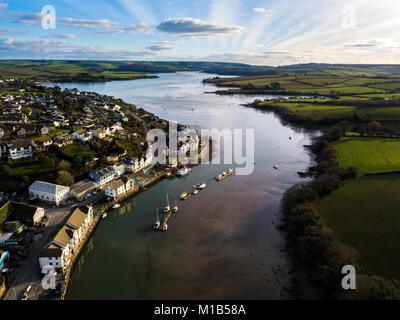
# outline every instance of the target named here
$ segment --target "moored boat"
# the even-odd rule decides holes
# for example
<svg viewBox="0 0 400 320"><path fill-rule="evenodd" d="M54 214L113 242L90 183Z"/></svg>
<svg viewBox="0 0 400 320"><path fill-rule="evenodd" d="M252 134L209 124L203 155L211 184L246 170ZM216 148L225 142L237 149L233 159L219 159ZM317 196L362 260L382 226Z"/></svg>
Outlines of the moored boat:
<svg viewBox="0 0 400 320"><path fill-rule="evenodd" d="M202 190L206 188L206 183L203 183L199 185L198 188L198 189Z"/></svg>
<svg viewBox="0 0 400 320"><path fill-rule="evenodd" d="M183 168L182 168L177 171L177 175L180 176L184 176L190 174L191 171L192 170L186 167L185 167Z"/></svg>
<svg viewBox="0 0 400 320"><path fill-rule="evenodd" d="M165 214L166 213L170 212L171 208L170 207L168 198L168 194L167 193L166 198L167 204L164 209Z"/></svg>
<svg viewBox="0 0 400 320"><path fill-rule="evenodd" d="M112 208L115 209L120 207L120 205L121 204L117 203L113 205Z"/></svg>
<svg viewBox="0 0 400 320"><path fill-rule="evenodd" d="M105 219L107 216L107 212L104 212L102 215L102 219Z"/></svg>

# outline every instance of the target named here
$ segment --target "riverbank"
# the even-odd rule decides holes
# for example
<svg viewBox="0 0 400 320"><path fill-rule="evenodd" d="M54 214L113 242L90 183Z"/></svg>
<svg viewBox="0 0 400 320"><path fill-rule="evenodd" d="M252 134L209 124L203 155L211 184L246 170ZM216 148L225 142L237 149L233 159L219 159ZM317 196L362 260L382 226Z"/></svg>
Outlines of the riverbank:
<svg viewBox="0 0 400 320"><path fill-rule="evenodd" d="M332 143L338 140L347 131L339 124L345 120L327 118L324 123L332 123L331 127L325 128L324 134L314 140L310 148L315 158L316 165L308 169L306 174L314 178L309 182L296 184L286 191L281 201L281 210L284 215L284 223L281 228L287 231L288 247L294 262L305 267L309 276L314 282L322 287L327 297L337 299L400 299L400 282L384 278L377 275L364 265L363 258L354 246L343 240L348 236L339 238L335 230L328 226L327 222L316 208L317 202L330 203L324 200L328 198L332 192L343 187L353 180L357 180L358 168L339 166L336 149ZM303 127L313 121L295 114L283 106L265 105L255 102L246 107L262 108L273 112L286 122L298 126ZM346 265L356 266L357 274L357 291L346 291L341 289L340 284L343 277L342 268ZM352 205L351 201L346 208L350 209ZM335 212L330 205L329 210Z"/></svg>

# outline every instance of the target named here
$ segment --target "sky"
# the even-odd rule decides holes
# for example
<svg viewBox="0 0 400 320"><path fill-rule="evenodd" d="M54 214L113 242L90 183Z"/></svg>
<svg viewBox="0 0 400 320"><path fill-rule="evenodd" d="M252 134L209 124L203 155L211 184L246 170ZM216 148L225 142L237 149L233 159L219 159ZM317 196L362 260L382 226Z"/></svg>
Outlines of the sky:
<svg viewBox="0 0 400 320"><path fill-rule="evenodd" d="M250 64L275 66L302 63L337 63L400 64L400 0L394 0L175 0L46 0L0 0L0 59L71 59L94 60L179 60L237 62Z"/></svg>

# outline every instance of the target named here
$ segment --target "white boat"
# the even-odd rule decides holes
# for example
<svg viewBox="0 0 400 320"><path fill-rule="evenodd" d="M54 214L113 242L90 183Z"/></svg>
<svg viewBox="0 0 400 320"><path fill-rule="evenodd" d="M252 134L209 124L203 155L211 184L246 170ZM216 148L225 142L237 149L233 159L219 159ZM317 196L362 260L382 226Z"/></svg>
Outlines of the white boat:
<svg viewBox="0 0 400 320"><path fill-rule="evenodd" d="M171 208L170 207L168 197L168 193L166 196L167 204L164 209L165 214L166 213L170 212Z"/></svg>
<svg viewBox="0 0 400 320"><path fill-rule="evenodd" d="M198 194L198 189L194 189L192 192L193 196L194 195Z"/></svg>
<svg viewBox="0 0 400 320"><path fill-rule="evenodd" d="M115 209L120 207L120 205L121 204L117 203L113 205L112 208Z"/></svg>
<svg viewBox="0 0 400 320"><path fill-rule="evenodd" d="M185 167L183 168L178 170L177 173L178 176L184 176L190 174L191 171L192 170Z"/></svg>
<svg viewBox="0 0 400 320"><path fill-rule="evenodd" d="M172 209L173 214L174 213L177 213L179 209L178 206L174 206Z"/></svg>
<svg viewBox="0 0 400 320"><path fill-rule="evenodd" d="M198 188L198 189L202 190L206 188L206 183L203 183L199 185Z"/></svg>
<svg viewBox="0 0 400 320"><path fill-rule="evenodd" d="M222 179L222 175L220 174L218 174L215 179L219 181Z"/></svg>
<svg viewBox="0 0 400 320"><path fill-rule="evenodd" d="M106 218L107 216L107 212L106 212L102 214L102 219Z"/></svg>
<svg viewBox="0 0 400 320"><path fill-rule="evenodd" d="M229 174L232 174L234 171L233 167L232 169L231 167L228 171Z"/></svg>
<svg viewBox="0 0 400 320"><path fill-rule="evenodd" d="M168 227L168 226L169 225L165 224L162 229L164 230L162 231L167 231Z"/></svg>
<svg viewBox="0 0 400 320"><path fill-rule="evenodd" d="M180 199L184 200L187 196L188 194L186 192L182 192L180 196Z"/></svg>
<svg viewBox="0 0 400 320"><path fill-rule="evenodd" d="M156 221L153 227L154 227L155 231L156 230L160 227L161 222L160 224L160 221L158 213L158 207L156 210Z"/></svg>
<svg viewBox="0 0 400 320"><path fill-rule="evenodd" d="M273 165L273 168L277 170L278 168L278 166L277 165Z"/></svg>
<svg viewBox="0 0 400 320"><path fill-rule="evenodd" d="M223 176L225 176L227 174L224 170L221 174Z"/></svg>

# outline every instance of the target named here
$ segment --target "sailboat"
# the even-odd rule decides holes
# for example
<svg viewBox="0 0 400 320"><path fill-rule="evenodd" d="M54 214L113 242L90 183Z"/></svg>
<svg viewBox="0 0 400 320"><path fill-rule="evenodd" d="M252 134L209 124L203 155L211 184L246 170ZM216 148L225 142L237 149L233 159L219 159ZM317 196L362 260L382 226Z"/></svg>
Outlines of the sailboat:
<svg viewBox="0 0 400 320"><path fill-rule="evenodd" d="M167 204L165 208L164 207L164 212L166 213L170 212L171 208L170 207L168 197L168 193L166 196L166 202Z"/></svg>
<svg viewBox="0 0 400 320"><path fill-rule="evenodd" d="M176 202L175 200L175 204L173 208L172 207L172 212L175 213L177 213L179 209L177 205L176 206Z"/></svg>
<svg viewBox="0 0 400 320"><path fill-rule="evenodd" d="M154 225L154 229L157 230L160 226L160 221L158 213L158 207L156 210L156 221Z"/></svg>

